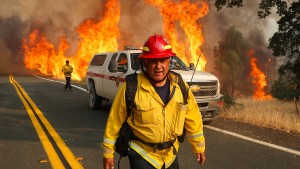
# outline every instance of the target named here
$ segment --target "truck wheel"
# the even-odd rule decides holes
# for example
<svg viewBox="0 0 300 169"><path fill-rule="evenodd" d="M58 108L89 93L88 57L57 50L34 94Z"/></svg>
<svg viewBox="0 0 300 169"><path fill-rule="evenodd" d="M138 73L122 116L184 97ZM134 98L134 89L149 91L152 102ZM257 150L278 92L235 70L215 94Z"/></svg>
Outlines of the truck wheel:
<svg viewBox="0 0 300 169"><path fill-rule="evenodd" d="M91 109L96 110L100 108L102 101L98 95L96 93L94 85L92 85L89 91L89 106Z"/></svg>

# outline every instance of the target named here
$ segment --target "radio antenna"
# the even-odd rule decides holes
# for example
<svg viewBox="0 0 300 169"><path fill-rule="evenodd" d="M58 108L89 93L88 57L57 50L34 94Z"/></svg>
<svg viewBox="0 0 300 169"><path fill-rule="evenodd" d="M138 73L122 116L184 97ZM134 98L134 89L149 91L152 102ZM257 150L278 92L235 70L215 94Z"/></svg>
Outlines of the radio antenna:
<svg viewBox="0 0 300 169"><path fill-rule="evenodd" d="M202 51L200 47L200 53L195 67L193 73L191 80L191 82L192 82L195 72L199 62Z"/></svg>

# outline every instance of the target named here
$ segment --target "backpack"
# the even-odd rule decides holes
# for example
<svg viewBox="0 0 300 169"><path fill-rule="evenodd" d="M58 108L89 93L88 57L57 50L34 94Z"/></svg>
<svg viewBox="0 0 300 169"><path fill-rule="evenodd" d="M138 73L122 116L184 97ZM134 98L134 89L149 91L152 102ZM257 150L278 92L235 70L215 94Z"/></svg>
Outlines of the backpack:
<svg viewBox="0 0 300 169"><path fill-rule="evenodd" d="M132 111L133 110L137 107L136 106L134 102L135 96L137 89L137 73L132 73L134 74L127 75L125 79L126 79L126 87L125 96L127 111L127 118L129 117ZM188 91L180 74L173 71L171 71L169 72L178 77L178 84L182 93L184 100L184 104L187 104L188 95ZM184 127L183 133L180 137L179 135L178 138L179 142L183 143L185 137L186 131Z"/></svg>
<svg viewBox="0 0 300 169"><path fill-rule="evenodd" d="M127 117L121 128L119 132L119 136L116 141L115 146L115 150L119 155L120 153L120 157L118 161L118 168L120 169L120 162L122 157L126 157L128 155L128 151L130 146L129 144L131 139L135 138L135 137L130 127L127 122L127 120L131 113L136 107L134 101L137 89L137 73L132 73L134 74L127 75L126 78L126 85L125 96L127 111ZM180 74L176 73L177 72L170 71L170 73L171 73L178 77L178 84L182 93L184 100L184 104L187 104L188 95L188 91ZM186 131L185 127L182 134L182 135L177 137L179 142L183 143L185 137ZM177 154L176 153L176 150L173 146L173 153ZM173 139L171 144L173 145L174 141L177 139Z"/></svg>

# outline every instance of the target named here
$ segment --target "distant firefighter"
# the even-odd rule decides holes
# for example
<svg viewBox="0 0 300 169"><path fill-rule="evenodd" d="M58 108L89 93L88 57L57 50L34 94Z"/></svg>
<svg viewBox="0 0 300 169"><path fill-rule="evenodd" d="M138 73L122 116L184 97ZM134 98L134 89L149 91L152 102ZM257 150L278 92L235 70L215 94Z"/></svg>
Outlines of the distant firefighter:
<svg viewBox="0 0 300 169"><path fill-rule="evenodd" d="M66 60L66 66L65 64L62 68L62 71L64 74L66 80L65 89L66 90L69 88L70 91L72 91L71 80L71 75L73 71L73 67L70 65L69 64L69 60Z"/></svg>

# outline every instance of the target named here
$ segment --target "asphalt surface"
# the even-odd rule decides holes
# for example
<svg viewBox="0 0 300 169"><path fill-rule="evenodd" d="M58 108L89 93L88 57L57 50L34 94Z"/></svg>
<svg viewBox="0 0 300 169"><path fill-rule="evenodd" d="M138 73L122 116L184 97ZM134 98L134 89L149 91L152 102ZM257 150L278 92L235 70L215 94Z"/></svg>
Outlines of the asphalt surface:
<svg viewBox="0 0 300 169"><path fill-rule="evenodd" d="M101 144L103 137L103 132L111 104L111 102L104 102L101 110L95 111L89 109L88 104L88 93L73 87L73 91L65 91L63 84L45 80L29 75L13 75L14 80L22 87L47 120L55 130L65 145L65 148L69 149L81 166L88 169L102 169L102 153ZM54 167L47 153L48 147L43 145L45 138L40 139L33 122L26 108L20 98L14 86L9 79L9 75L0 75L0 169L49 169ZM197 162L195 156L192 152L191 147L187 141L182 144L179 153L179 163L181 169L194 169L198 168L217 169L264 169L268 168L277 169L295 169L300 168L300 155L284 151L256 143L207 128L205 128L206 148L206 152L207 160L204 166L200 166ZM51 138L52 131L47 131L47 123L43 128L54 149L65 168L72 168L63 150L59 148L60 142L58 142L56 137ZM129 163L127 158L121 159L121 169L129 169ZM117 167L118 155L115 158L116 169ZM41 119L37 123L44 123ZM35 108L33 112L38 112Z"/></svg>

